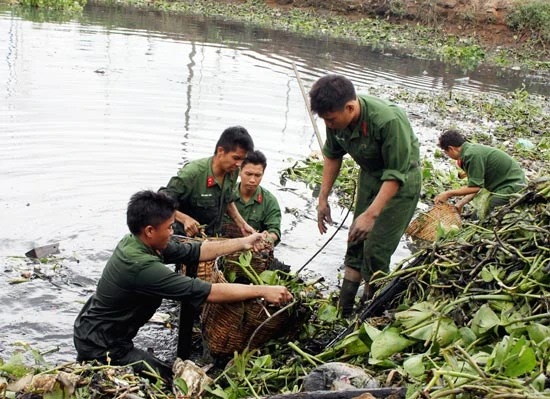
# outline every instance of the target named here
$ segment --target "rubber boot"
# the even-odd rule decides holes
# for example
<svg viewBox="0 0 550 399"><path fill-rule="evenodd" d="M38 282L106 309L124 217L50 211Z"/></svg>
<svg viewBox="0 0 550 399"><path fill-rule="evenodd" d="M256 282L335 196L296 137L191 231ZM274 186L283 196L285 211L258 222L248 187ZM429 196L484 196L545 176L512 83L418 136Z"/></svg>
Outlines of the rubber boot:
<svg viewBox="0 0 550 399"><path fill-rule="evenodd" d="M359 288L360 282L351 281L344 278L340 292L340 297L338 306L341 313L342 317L349 317L353 313L355 301L356 294Z"/></svg>

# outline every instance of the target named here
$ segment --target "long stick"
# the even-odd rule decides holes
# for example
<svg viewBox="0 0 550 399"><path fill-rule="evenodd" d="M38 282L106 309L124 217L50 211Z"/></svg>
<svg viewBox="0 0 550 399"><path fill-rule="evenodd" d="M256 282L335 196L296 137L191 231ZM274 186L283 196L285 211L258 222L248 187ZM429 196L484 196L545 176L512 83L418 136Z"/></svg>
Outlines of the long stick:
<svg viewBox="0 0 550 399"><path fill-rule="evenodd" d="M303 97L308 113L316 135L321 151L322 153L323 145L323 144L318 127L313 116L304 87L295 63L293 62L292 61L292 65Z"/></svg>

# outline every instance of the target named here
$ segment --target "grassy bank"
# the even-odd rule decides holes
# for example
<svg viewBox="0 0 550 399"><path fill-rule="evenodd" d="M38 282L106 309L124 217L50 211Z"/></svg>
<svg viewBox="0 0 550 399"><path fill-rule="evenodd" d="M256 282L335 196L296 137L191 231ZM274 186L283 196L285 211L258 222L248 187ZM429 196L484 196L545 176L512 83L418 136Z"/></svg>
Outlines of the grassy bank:
<svg viewBox="0 0 550 399"><path fill-rule="evenodd" d="M289 31L302 35L329 37L349 40L361 45L366 45L385 50L393 49L418 58L437 59L449 64L459 65L466 69L474 69L483 64L523 70L530 73L545 74L550 72L550 56L544 47L546 39L545 22L550 23L550 10L546 21L545 8L528 8L515 14L515 19L510 21L517 29L518 37L528 31L533 36L533 40L523 41L513 48L487 47L477 41L474 36L463 37L447 34L440 27L433 25L390 23L387 19L366 17L355 18L331 12L319 12L315 9L271 7L262 0L249 0L234 2L203 0L164 1L130 0L99 0L98 3L113 6L122 6L129 5L135 7L221 18L267 28Z"/></svg>

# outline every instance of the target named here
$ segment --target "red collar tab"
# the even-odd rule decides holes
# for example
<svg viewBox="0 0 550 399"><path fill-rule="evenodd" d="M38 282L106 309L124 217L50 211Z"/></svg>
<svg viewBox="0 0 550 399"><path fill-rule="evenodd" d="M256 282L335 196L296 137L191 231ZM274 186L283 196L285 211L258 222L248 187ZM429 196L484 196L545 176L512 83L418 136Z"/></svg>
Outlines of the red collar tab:
<svg viewBox="0 0 550 399"><path fill-rule="evenodd" d="M362 133L364 137L367 137L368 133L367 129L367 125L366 121L363 120L361 124Z"/></svg>
<svg viewBox="0 0 550 399"><path fill-rule="evenodd" d="M258 194L257 199L258 203L262 204L261 203L263 202L263 198L262 194Z"/></svg>
<svg viewBox="0 0 550 399"><path fill-rule="evenodd" d="M462 160L460 159L459 158L456 162L458 166L458 167L462 168Z"/></svg>
<svg viewBox="0 0 550 399"><path fill-rule="evenodd" d="M207 187L209 188L214 186L215 185L215 181L214 176L208 176L207 181Z"/></svg>

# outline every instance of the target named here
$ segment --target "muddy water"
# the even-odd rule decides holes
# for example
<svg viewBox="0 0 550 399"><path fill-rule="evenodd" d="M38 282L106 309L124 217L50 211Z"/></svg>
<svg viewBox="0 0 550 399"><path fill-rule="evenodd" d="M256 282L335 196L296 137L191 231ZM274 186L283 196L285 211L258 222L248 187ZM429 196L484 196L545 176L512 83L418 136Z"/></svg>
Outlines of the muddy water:
<svg viewBox="0 0 550 399"><path fill-rule="evenodd" d="M450 90L506 92L525 85L532 92L548 92L543 83L513 75L499 76L495 71L479 70L466 75L436 63L403 58L396 54L378 52L341 42L300 38L219 21L130 10L113 10L90 5L79 20L64 21L54 14L14 12L0 5L0 326L0 357L6 359L19 347L13 345L19 339L42 351L54 350L45 358L53 364L73 360L72 323L82 304L93 291L101 270L120 237L126 233L125 208L130 195L141 189L156 189L167 182L184 161L209 156L222 129L237 124L245 126L253 136L257 148L265 151L269 161L263 184L278 196L283 211L283 238L276 255L297 270L317 252L329 238L318 233L315 220L315 202L311 190L299 184L280 185L279 171L319 149L291 63L296 62L307 89L316 78L330 71L351 76L361 92L371 87L399 87L411 90L446 91ZM329 285L336 285L350 219L306 269L325 275ZM151 325L140 338L142 344L156 346L169 357L173 352L174 331ZM59 242L61 251L53 263L32 262L22 256L33 247ZM418 116L412 120L425 148L432 144L437 131L423 122L422 110L407 109ZM404 239L393 258L395 263L410 254ZM338 223L345 217L345 211L334 207L333 216ZM30 273L33 278L21 282L21 274Z"/></svg>

